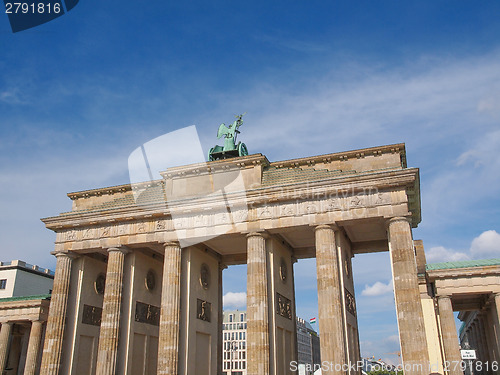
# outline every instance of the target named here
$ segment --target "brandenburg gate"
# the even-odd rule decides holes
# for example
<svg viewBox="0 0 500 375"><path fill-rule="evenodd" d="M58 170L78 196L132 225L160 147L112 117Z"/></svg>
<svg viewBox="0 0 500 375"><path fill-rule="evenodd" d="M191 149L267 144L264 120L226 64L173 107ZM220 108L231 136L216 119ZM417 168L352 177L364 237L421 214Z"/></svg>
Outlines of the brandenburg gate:
<svg viewBox="0 0 500 375"><path fill-rule="evenodd" d="M73 210L42 221L57 234L54 253L57 263L42 360L41 374L97 374L101 375L180 374L222 374L222 272L229 265L247 263L247 373L251 375L291 375L290 362L297 359L293 265L298 259L316 257L322 363L331 365L323 370L323 374L361 373L346 367L360 360L357 317L351 260L353 256L364 253L388 251L391 259L402 359L405 366L423 364L423 368L408 369L405 375L426 373L429 356L418 282L412 229L420 222L419 170L407 167L404 143L352 151L273 162L260 153L165 169L155 181L69 193Z"/></svg>

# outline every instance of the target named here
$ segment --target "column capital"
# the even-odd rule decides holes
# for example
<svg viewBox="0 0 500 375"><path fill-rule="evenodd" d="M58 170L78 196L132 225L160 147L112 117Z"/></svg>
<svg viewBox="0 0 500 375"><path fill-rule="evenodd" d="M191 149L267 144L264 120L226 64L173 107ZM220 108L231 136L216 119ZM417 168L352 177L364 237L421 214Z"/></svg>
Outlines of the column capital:
<svg viewBox="0 0 500 375"><path fill-rule="evenodd" d="M254 237L260 237L266 239L270 238L269 237L269 235L265 232L263 231L259 232L255 231L247 234L246 235L247 238Z"/></svg>
<svg viewBox="0 0 500 375"><path fill-rule="evenodd" d="M56 258L61 257L67 257L71 259L74 259L79 257L80 255L76 253L69 251L54 251L50 253L56 257Z"/></svg>
<svg viewBox="0 0 500 375"><path fill-rule="evenodd" d="M390 225L390 224L398 222L407 222L411 227L412 219L412 218L408 216L400 216L398 217L394 217L386 218L386 226L389 227Z"/></svg>
<svg viewBox="0 0 500 375"><path fill-rule="evenodd" d="M338 231L341 229L334 223L330 223L332 224L321 224L314 227L315 232L316 231L322 229L330 229L334 231Z"/></svg>
<svg viewBox="0 0 500 375"><path fill-rule="evenodd" d="M441 294L437 296L437 298L438 300L443 299L451 299L452 297L452 295L450 294Z"/></svg>
<svg viewBox="0 0 500 375"><path fill-rule="evenodd" d="M108 254L109 253L114 252L120 252L124 254L125 255L131 252L131 249L130 249L126 247L122 246L120 247L111 247L107 249Z"/></svg>
<svg viewBox="0 0 500 375"><path fill-rule="evenodd" d="M180 247L180 245L179 241L170 241L163 243L164 248L165 247L170 246Z"/></svg>

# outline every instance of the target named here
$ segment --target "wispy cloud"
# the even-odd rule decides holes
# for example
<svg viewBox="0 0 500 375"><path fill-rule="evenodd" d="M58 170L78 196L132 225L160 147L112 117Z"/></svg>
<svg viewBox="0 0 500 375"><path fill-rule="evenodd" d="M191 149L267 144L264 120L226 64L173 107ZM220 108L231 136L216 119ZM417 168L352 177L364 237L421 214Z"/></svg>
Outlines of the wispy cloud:
<svg viewBox="0 0 500 375"><path fill-rule="evenodd" d="M500 258L500 234L494 230L487 230L482 233L471 241L470 247L466 250L455 250L446 248L442 246L436 246L425 251L427 263L446 262L460 261L472 259L477 259Z"/></svg>
<svg viewBox="0 0 500 375"><path fill-rule="evenodd" d="M223 304L225 309L235 308L242 309L246 309L246 302L247 296L245 292L227 292L223 297Z"/></svg>
<svg viewBox="0 0 500 375"><path fill-rule="evenodd" d="M475 238L472 242L470 250L471 254L476 258L500 258L500 234L493 230L489 230L484 232L479 236Z"/></svg>
<svg viewBox="0 0 500 375"><path fill-rule="evenodd" d="M471 257L463 252L451 250L441 246L436 246L438 247L433 247L425 251L426 255L426 259L427 263L446 262L458 261L467 260Z"/></svg>
<svg viewBox="0 0 500 375"><path fill-rule="evenodd" d="M392 293L393 291L393 284L391 279L387 284L383 283L379 281L376 282L372 285L365 285L365 287L361 294L364 296L371 297L375 297L383 295Z"/></svg>

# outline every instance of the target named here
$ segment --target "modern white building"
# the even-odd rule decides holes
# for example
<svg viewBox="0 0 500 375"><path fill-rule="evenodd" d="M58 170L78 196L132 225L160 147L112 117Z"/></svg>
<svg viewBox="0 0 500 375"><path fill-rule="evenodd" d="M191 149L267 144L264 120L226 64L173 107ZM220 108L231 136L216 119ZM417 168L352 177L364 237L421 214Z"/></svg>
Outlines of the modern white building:
<svg viewBox="0 0 500 375"><path fill-rule="evenodd" d="M0 374L11 375L15 374L34 375L39 373L41 357L41 347L44 337L54 276L54 272L37 266L31 265L19 260L8 262L0 262Z"/></svg>
<svg viewBox="0 0 500 375"><path fill-rule="evenodd" d="M5 298L20 297L49 294L51 293L54 275L54 272L34 265L27 264L26 262L19 260L14 260L10 262L0 262L0 299Z"/></svg>
<svg viewBox="0 0 500 375"><path fill-rule="evenodd" d="M223 317L223 370L224 374L239 375L246 375L247 371L246 360L247 356L246 345L247 321L246 316L246 311L232 310L234 311L223 311Z"/></svg>
<svg viewBox="0 0 500 375"><path fill-rule="evenodd" d="M223 312L223 371L225 375L246 375L247 371L246 338L247 326L246 311L234 310ZM308 368L313 368L315 364L321 364L319 336L310 324L303 319L297 317L298 364L309 364Z"/></svg>

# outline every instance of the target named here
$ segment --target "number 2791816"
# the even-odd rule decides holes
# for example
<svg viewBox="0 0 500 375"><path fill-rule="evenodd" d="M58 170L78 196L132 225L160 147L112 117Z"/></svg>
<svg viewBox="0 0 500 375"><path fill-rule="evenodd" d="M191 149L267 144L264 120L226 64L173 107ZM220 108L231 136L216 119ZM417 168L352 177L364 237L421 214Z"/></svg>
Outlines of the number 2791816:
<svg viewBox="0 0 500 375"><path fill-rule="evenodd" d="M61 4L57 3L51 4L50 2L46 4L42 3L34 4L36 3L24 3L18 2L12 3L8 2L10 3L5 3L6 9L5 13L10 14L17 14L21 13L25 14L29 13L34 14L41 14L48 13L48 14L52 13L57 14L61 12Z"/></svg>

